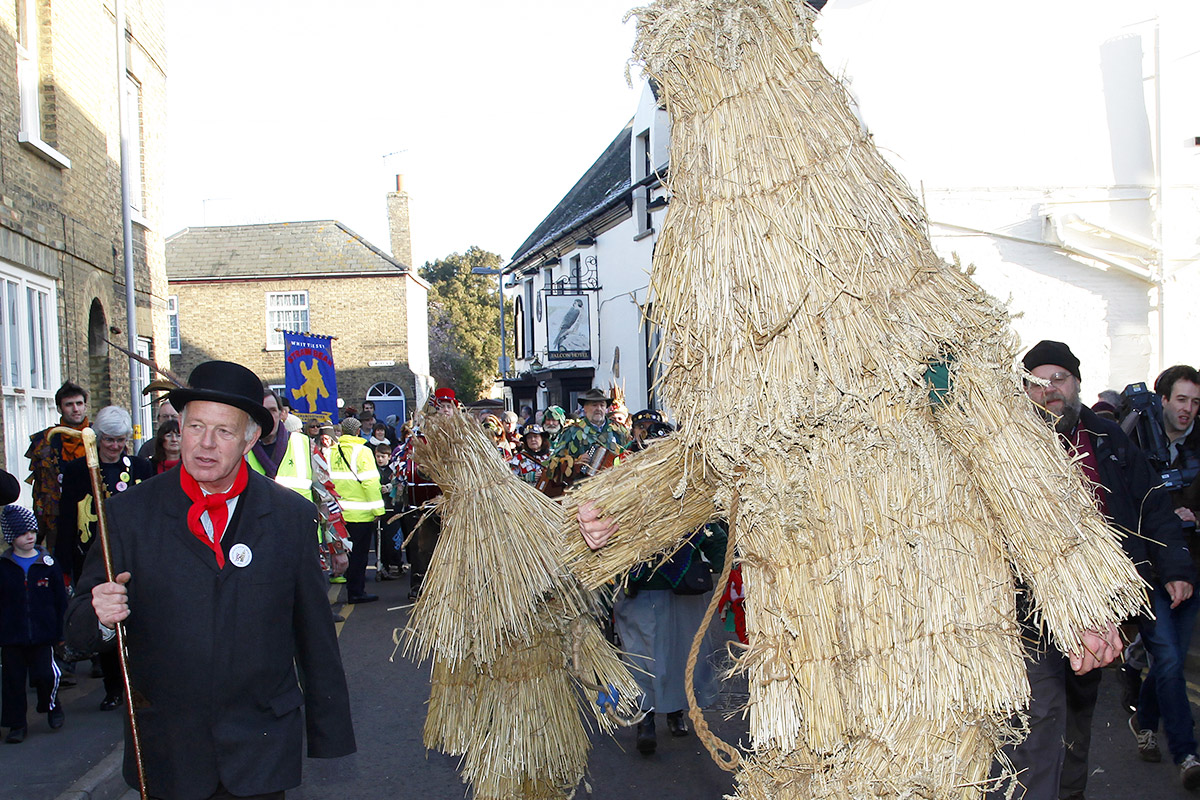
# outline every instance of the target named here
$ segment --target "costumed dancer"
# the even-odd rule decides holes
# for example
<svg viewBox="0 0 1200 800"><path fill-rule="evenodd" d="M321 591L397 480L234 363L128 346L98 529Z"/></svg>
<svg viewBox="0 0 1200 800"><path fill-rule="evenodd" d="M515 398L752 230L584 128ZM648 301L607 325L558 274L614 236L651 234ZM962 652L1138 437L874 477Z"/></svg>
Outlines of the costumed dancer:
<svg viewBox="0 0 1200 800"><path fill-rule="evenodd" d="M155 469L149 460L129 454L127 450L133 427L129 412L117 406L107 406L96 413L92 427L96 430L102 498L94 496L86 458L75 459L64 467L58 520L59 530L54 551L55 559L64 573L75 585L79 581L87 555L98 539L98 510L109 498L120 494L155 475ZM119 658L116 650L105 650L93 659L93 666L99 666L103 678L105 693L99 708L103 711L115 710L122 705L124 694Z"/></svg>
<svg viewBox="0 0 1200 800"><path fill-rule="evenodd" d="M671 204L657 244L649 290L668 359L659 389L681 425L678 433L574 489L564 503L578 518L568 552L574 572L590 587L675 548L708 520L725 517L744 572L747 643L734 665L749 678L750 749L738 751L714 739L693 703L692 721L722 767L736 770L737 796L745 800L833 798L979 798L1002 742L1015 735L1007 720L1030 701L1015 602L1017 576L1029 587L1041 624L1078 673L1103 665L1121 651L1115 624L1145 606L1145 587L1096 508L1080 472L1027 402L1007 313L962 271L941 261L929 243L922 206L872 144L851 110L844 87L825 70L812 47L814 13L800 0L663 0L638 10L637 54L671 119Z"/></svg>
<svg viewBox="0 0 1200 800"><path fill-rule="evenodd" d="M613 397L598 388L592 388L578 397L585 414L578 424L565 428L556 439L537 485L538 489L551 497L558 497L568 488L580 480L594 475L613 464L624 456L630 444L630 435L627 428L609 418L608 411Z"/></svg>
<svg viewBox="0 0 1200 800"><path fill-rule="evenodd" d="M544 464L549 454L549 445L542 426L535 423L530 423L525 426L522 432L521 445L511 462L513 473L520 479L531 484L536 484L544 468Z"/></svg>
<svg viewBox="0 0 1200 800"><path fill-rule="evenodd" d="M442 518L442 536L403 638L407 654L435 661L424 737L427 745L462 758L463 776L479 800L559 800L571 796L584 773L589 745L584 715L604 730L633 721L638 686L596 625L590 596L563 569L557 554L561 507L527 483L514 478L506 463L477 423L448 406L417 418L424 437L416 446L418 461L444 491L436 503Z"/></svg>
<svg viewBox="0 0 1200 800"><path fill-rule="evenodd" d="M396 480L402 483L398 489L401 515L400 523L406 545L406 552L410 566L410 589L407 599L415 600L419 597L426 573L440 537L441 519L434 502L441 493L440 487L420 469L416 455L416 447L425 440L418 430L408 437L394 453L390 463ZM460 406L453 388L441 387L435 390L431 404L438 414L448 415L457 413Z"/></svg>
<svg viewBox="0 0 1200 800"><path fill-rule="evenodd" d="M348 566L348 555L353 545L343 517L338 495L330 475L329 452L336 438L335 428L327 423L319 428L317 437L313 440L311 460L312 490L316 499L318 526L318 547L323 563L332 573L331 582L345 583L344 574Z"/></svg>

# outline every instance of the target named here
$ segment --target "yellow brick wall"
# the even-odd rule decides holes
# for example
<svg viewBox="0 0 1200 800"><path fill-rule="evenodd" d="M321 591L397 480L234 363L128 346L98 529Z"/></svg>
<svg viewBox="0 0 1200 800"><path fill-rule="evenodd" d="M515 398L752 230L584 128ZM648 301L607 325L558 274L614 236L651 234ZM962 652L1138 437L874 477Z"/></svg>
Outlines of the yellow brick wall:
<svg viewBox="0 0 1200 800"><path fill-rule="evenodd" d="M269 292L308 292L310 333L337 337L332 346L338 377L339 397L358 408L368 388L377 381L389 380L402 387L411 406L415 390L414 377L407 365L407 320L405 297L406 278L398 273L386 276L193 283L172 282L170 293L178 297L181 353L172 359L176 370L183 377L202 360L218 359L239 362L256 372L267 384L284 383L284 351L267 349L266 296ZM394 360L394 367L369 367L368 361Z"/></svg>

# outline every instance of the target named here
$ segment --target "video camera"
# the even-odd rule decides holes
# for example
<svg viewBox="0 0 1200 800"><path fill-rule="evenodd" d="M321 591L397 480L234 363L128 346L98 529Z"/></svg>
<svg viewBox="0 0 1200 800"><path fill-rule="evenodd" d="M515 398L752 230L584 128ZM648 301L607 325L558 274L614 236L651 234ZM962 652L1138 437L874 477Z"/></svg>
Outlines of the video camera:
<svg viewBox="0 0 1200 800"><path fill-rule="evenodd" d="M1160 396L1142 383L1135 383L1127 386L1122 393L1125 415L1122 420L1122 428L1132 436L1149 459L1166 488L1171 491L1179 491L1188 486L1200 476L1200 458L1194 453L1184 453L1183 463L1179 466L1172 466L1169 447L1170 443L1163 426L1163 411Z"/></svg>

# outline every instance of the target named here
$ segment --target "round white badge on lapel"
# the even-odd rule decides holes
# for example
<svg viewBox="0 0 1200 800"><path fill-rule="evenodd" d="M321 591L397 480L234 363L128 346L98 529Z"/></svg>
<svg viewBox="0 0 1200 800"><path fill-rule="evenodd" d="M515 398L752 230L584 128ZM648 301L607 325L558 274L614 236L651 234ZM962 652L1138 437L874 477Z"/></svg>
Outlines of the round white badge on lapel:
<svg viewBox="0 0 1200 800"><path fill-rule="evenodd" d="M236 566L243 569L251 563L253 556L251 549L247 545L239 543L233 546L230 551L230 561Z"/></svg>

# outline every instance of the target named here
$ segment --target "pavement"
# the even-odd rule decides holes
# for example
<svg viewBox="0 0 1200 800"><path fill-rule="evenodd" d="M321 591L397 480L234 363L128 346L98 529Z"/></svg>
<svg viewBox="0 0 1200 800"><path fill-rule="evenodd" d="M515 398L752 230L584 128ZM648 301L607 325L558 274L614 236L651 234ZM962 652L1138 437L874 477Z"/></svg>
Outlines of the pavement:
<svg viewBox="0 0 1200 800"><path fill-rule="evenodd" d="M330 586L331 603L346 619L337 626L349 686L358 748L357 755L328 761L305 759L302 786L287 792L289 800L325 800L336 795L368 800L419 798L423 800L458 800L467 794L458 772L457 759L424 749L422 734L429 683L429 668L417 666L394 651L393 631L407 623L407 578L368 585L381 596L381 602L343 607L343 586ZM136 800L138 793L125 785L121 777L121 712L99 712L103 691L98 679L80 677L78 686L63 691L67 725L51 733L43 716L30 715L30 737L20 746L0 745L0 797L18 800ZM657 753L646 758L635 750L633 729L620 731L613 737L593 734L589 770L577 799L614 800L641 797L718 800L734 790L733 777L716 766L695 735L673 739L660 724ZM1154 765L1140 761L1120 703L1116 670L1106 671L1095 716L1088 800L1168 799L1197 797L1183 789L1163 743L1165 762ZM745 685L733 681L723 687L718 705L704 714L716 733L727 742L746 745L747 727L738 710L746 698ZM1191 685L1194 714L1200 718L1200 689ZM90 672L86 662L79 666L81 677Z"/></svg>

